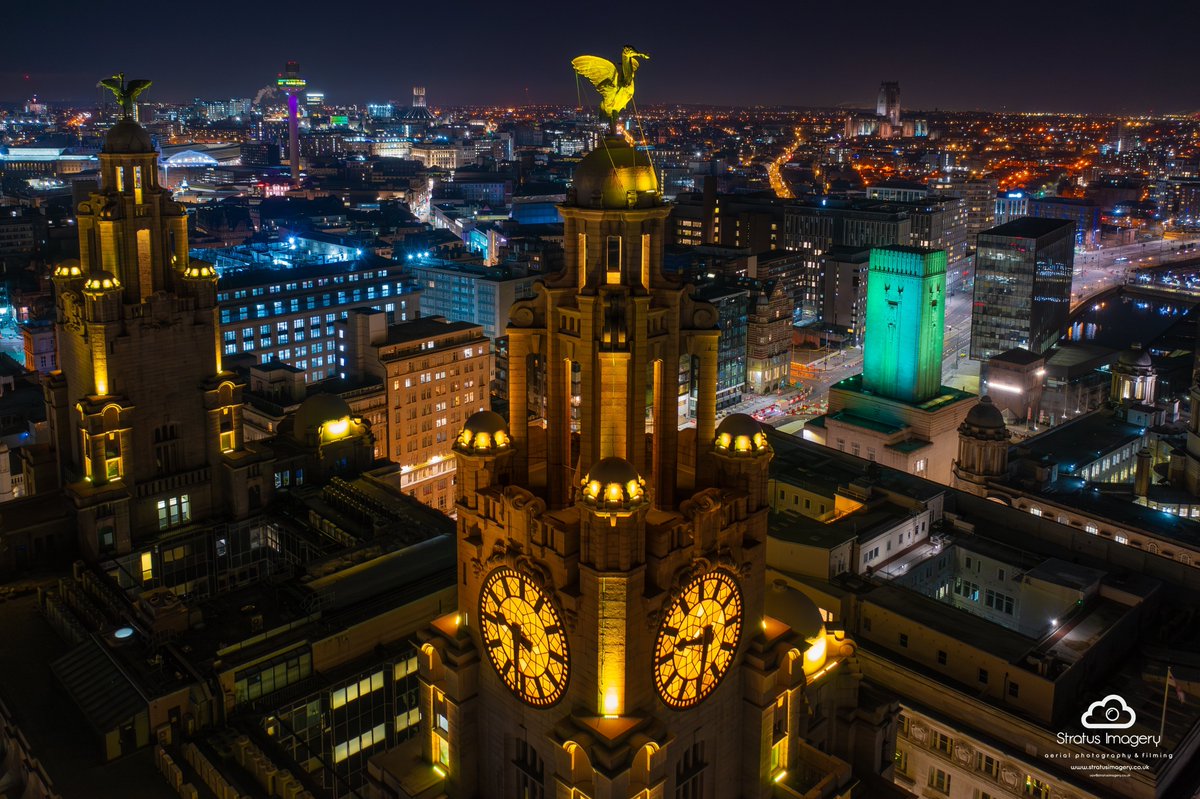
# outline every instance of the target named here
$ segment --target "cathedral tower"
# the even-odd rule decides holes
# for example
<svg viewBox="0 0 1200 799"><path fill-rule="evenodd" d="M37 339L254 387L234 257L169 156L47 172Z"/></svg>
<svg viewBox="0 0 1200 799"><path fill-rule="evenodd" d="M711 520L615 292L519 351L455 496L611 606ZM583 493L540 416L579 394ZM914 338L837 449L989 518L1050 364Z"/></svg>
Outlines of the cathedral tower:
<svg viewBox="0 0 1200 799"><path fill-rule="evenodd" d="M251 489L230 490L250 456L242 448L241 385L233 374L222 371L215 271L210 264L189 260L185 212L159 183L157 154L146 131L127 117L108 131L100 157L100 188L78 207L80 259L60 264L54 273L60 370L46 380L46 395L67 493L76 507L82 553L91 558L128 552L136 539L210 516L213 511L245 513L254 502Z"/></svg>
<svg viewBox="0 0 1200 799"><path fill-rule="evenodd" d="M824 632L810 641L764 614L770 444L757 421L736 415L715 426L717 319L715 308L693 299L689 288L663 275L664 224L668 215L649 156L620 137L609 137L580 163L564 215L567 266L512 309L509 327L511 424L489 412L473 415L454 443L458 467L458 610L434 622L421 647L422 722L404 757L386 756L406 768L382 768L375 779L399 796L504 799L510 797L764 799L799 758L807 682L827 658ZM677 403L680 368L698 368L699 398L697 428L679 431ZM524 411L529 383L546 385L547 418L527 422ZM830 637L828 650L846 655L853 644Z"/></svg>

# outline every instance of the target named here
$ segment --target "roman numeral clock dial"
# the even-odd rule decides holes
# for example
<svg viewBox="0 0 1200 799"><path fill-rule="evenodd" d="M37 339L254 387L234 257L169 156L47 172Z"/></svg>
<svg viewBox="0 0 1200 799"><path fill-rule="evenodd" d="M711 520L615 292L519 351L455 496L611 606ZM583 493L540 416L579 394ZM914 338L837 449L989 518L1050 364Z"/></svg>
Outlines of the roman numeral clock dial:
<svg viewBox="0 0 1200 799"><path fill-rule="evenodd" d="M729 669L736 653L742 628L742 597L734 578L724 571L716 570L699 576L687 584L665 613L656 639L654 668L656 685L661 698L668 706L679 709L695 706L712 692Z"/></svg>
<svg viewBox="0 0 1200 799"><path fill-rule="evenodd" d="M546 593L525 574L510 568L501 568L491 573L484 582L480 595L480 627L483 646L498 676L519 699L538 707L551 706L560 699L565 689L569 672L567 642L560 616Z"/></svg>

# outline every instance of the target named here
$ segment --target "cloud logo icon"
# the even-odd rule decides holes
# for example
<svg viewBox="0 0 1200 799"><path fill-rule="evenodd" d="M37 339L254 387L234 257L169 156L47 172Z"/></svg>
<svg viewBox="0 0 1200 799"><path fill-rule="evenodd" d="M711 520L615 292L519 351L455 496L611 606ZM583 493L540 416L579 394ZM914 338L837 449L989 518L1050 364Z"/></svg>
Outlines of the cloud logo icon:
<svg viewBox="0 0 1200 799"><path fill-rule="evenodd" d="M1092 703L1081 717L1081 722L1084 727L1091 729L1127 729L1135 723L1136 713L1120 695L1112 694L1101 700Z"/></svg>

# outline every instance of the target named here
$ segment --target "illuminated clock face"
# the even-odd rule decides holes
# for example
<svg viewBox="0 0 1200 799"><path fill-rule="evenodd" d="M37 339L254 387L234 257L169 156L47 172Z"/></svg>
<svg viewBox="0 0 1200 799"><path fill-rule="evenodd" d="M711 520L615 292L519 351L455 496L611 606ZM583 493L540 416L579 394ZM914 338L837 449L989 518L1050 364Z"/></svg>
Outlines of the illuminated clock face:
<svg viewBox="0 0 1200 799"><path fill-rule="evenodd" d="M658 633L655 648L655 675L658 692L667 705L676 708L687 708L700 702L713 691L731 665L739 643L742 626L742 597L736 582L727 572L717 570L701 575L690 582L666 611Z"/></svg>
<svg viewBox="0 0 1200 799"><path fill-rule="evenodd" d="M561 620L550 599L527 575L510 568L502 568L490 574L483 584L480 596L480 623L483 645L498 675L517 697L534 706L548 706L560 700L567 684L568 672L568 656L566 636Z"/></svg>

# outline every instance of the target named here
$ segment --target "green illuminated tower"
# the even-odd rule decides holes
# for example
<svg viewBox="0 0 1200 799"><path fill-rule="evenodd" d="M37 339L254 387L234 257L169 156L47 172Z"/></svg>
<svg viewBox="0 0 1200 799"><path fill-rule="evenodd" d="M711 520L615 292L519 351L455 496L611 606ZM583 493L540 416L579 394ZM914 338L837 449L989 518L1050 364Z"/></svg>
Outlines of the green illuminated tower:
<svg viewBox="0 0 1200 799"><path fill-rule="evenodd" d="M938 394L941 389L946 271L946 252L942 250L895 246L872 249L869 267L862 384L866 391L888 398L911 402L922 402Z"/></svg>

